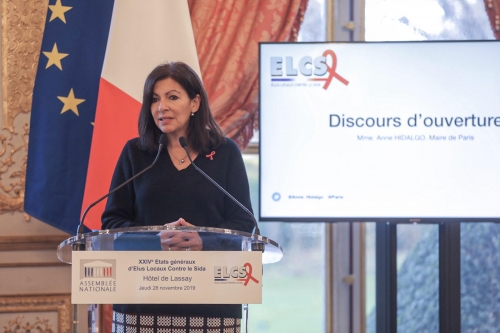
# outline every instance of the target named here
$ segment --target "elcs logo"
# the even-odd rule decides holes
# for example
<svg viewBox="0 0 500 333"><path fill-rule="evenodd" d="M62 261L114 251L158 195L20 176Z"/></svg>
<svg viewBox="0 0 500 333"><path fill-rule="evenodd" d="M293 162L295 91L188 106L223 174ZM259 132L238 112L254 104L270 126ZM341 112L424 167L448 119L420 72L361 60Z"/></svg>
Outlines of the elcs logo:
<svg viewBox="0 0 500 333"><path fill-rule="evenodd" d="M221 282L227 282L233 279L237 281L243 282L246 287L250 280L251 280L258 284L260 280L258 280L252 276L252 266L250 263L246 263L242 266L238 267L239 266L234 266L230 268L226 266L214 266L214 281Z"/></svg>
<svg viewBox="0 0 500 333"><path fill-rule="evenodd" d="M314 59L310 56L305 56L300 59L298 63L298 67L295 67L294 62L294 58L290 56L285 57L285 61L283 61L283 57L271 57L271 76L273 76L272 81L296 81L293 77L297 77L299 73L304 77L317 76L306 79L309 81L325 81L323 88L327 90L333 78L335 78L347 86L350 82L348 81L336 72L337 62L337 56L333 50L325 50L321 57L320 55ZM331 67L327 64L328 56L331 57ZM277 77L285 75L287 78L277 78ZM325 76L328 72L328 77L324 78L319 76ZM283 75L283 65L285 69L285 73Z"/></svg>

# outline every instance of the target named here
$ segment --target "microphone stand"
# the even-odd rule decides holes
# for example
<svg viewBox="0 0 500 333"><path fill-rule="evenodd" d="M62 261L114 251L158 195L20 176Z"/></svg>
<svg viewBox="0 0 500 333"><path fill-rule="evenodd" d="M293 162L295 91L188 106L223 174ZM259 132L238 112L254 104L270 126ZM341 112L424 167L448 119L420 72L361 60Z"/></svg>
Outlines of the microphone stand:
<svg viewBox="0 0 500 333"><path fill-rule="evenodd" d="M108 193L92 203L87 207L82 216L81 220L77 229L77 235L79 236L84 234L84 225L83 223L86 216L90 209L112 194L114 193L130 182L135 179L154 166L158 159L160 155L161 151L163 147L166 143L167 138L163 133L160 137L158 151L156 156L152 164L147 167L140 172L135 175L118 186ZM85 247L82 249L85 250Z"/></svg>
<svg viewBox="0 0 500 333"><path fill-rule="evenodd" d="M161 134L159 141L159 145L157 154L152 164L138 173L134 176L118 186L114 189L108 193L92 203L87 207L83 214L77 229L77 237L82 237L82 239L77 241L73 243L72 248L73 251L86 251L86 245L85 240L83 236L84 232L84 226L83 222L89 210L103 200L148 170L156 163L160 155L162 149L165 144L167 139L165 135ZM78 318L78 305L74 303L73 307L72 322L72 332L76 333L78 330L79 319ZM95 304L90 304L88 311L88 322L90 327L92 320L91 316L94 309Z"/></svg>
<svg viewBox="0 0 500 333"><path fill-rule="evenodd" d="M194 168L213 184L241 208L249 215L250 215L254 223L255 230L254 234L258 237L257 241L252 241L251 246L251 251L257 251L264 252L265 248L264 243L260 242L260 230L257 222L254 216L250 210L242 204L221 186L210 177L194 163L189 153L186 137L180 137L179 142L181 146L186 152L189 159Z"/></svg>

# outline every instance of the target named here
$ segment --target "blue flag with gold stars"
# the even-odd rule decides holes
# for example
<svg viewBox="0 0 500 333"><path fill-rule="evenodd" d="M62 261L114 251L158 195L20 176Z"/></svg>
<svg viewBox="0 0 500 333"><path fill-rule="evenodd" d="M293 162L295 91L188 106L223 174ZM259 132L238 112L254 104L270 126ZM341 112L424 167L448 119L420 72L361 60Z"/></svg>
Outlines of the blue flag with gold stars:
<svg viewBox="0 0 500 333"><path fill-rule="evenodd" d="M32 216L68 233L74 234L79 222L88 165L96 108L100 77L105 55L114 3L114 0L87 1L68 0L51 0L49 5L33 94L26 181L25 211Z"/></svg>

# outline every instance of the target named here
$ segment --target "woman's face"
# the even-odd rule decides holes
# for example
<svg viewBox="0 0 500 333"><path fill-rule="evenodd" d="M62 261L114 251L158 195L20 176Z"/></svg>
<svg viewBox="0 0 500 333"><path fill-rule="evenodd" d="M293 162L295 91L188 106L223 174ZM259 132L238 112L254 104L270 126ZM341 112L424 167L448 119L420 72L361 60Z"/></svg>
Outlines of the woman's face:
<svg viewBox="0 0 500 333"><path fill-rule="evenodd" d="M200 103L200 97L198 94L194 99L190 99L187 93L178 82L170 78L166 78L156 82L153 88L153 100L151 106L151 113L158 128L164 133L171 137L178 138L182 136L187 136L188 125L192 112L197 113Z"/></svg>

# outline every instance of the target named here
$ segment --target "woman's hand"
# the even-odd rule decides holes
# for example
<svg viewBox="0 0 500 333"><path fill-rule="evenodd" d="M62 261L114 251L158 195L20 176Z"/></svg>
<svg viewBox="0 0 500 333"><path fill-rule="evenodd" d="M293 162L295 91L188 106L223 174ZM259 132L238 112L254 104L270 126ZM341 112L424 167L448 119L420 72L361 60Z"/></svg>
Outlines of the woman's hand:
<svg viewBox="0 0 500 333"><path fill-rule="evenodd" d="M198 251L202 250L203 246L202 240L197 232L183 231L173 231L165 230L160 232L161 245L164 250L171 251ZM189 223L182 218L181 217L178 221L172 222L164 225L177 226L195 226Z"/></svg>

